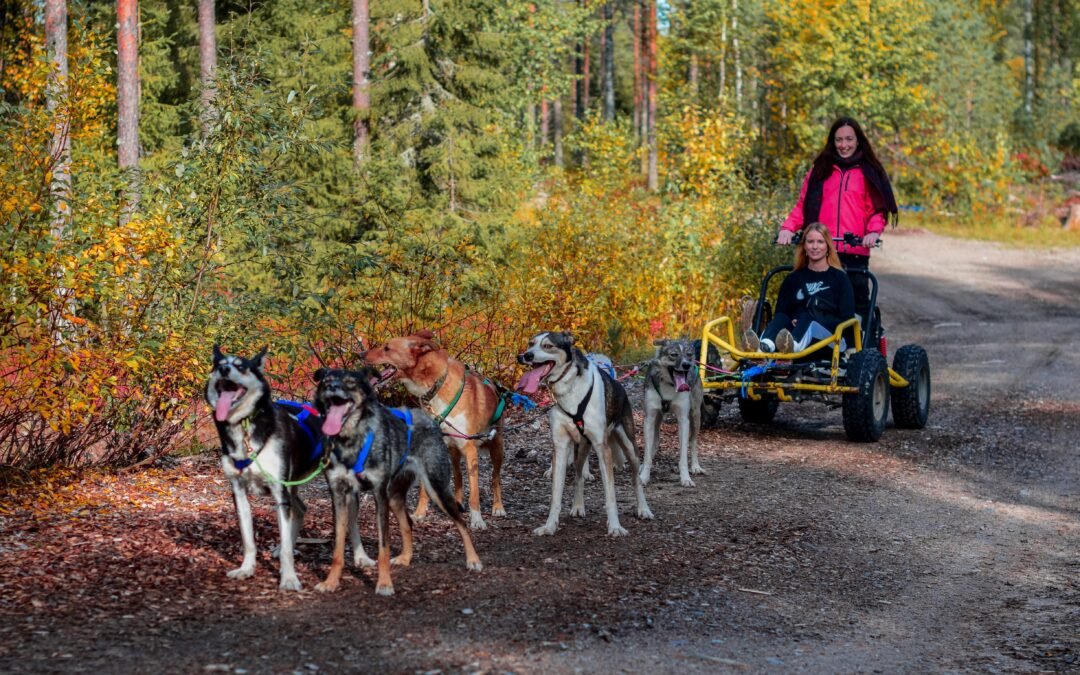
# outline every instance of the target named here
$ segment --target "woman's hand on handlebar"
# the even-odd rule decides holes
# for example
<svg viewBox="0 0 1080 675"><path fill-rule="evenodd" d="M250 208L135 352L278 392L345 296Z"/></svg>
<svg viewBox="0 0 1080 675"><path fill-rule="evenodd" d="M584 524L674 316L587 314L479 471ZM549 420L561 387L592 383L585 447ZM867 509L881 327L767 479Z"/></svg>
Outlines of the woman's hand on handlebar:
<svg viewBox="0 0 1080 675"><path fill-rule="evenodd" d="M867 248L873 248L878 243L879 239L879 233L870 232L863 236L861 241L861 245Z"/></svg>
<svg viewBox="0 0 1080 675"><path fill-rule="evenodd" d="M789 230L781 229L775 242L779 245L787 245L791 244L794 237L795 233Z"/></svg>

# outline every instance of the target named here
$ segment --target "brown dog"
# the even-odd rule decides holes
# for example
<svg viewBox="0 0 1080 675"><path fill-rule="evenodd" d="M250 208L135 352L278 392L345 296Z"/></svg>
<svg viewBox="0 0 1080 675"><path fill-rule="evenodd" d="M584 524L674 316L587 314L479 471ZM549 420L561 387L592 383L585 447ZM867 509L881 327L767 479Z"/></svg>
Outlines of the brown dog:
<svg viewBox="0 0 1080 675"><path fill-rule="evenodd" d="M486 529L480 509L478 456L481 449L488 452L492 462L492 515L496 517L506 516L502 501L500 473L504 457L501 417L504 403L495 387L476 374L469 372L461 362L451 357L433 341L434 334L425 330L409 336L392 338L385 345L367 351L364 358L368 364L391 366L408 391L419 398L422 406L435 418L447 440L452 465L456 499L461 503L465 502L459 458L465 457L469 481L470 526L474 529ZM422 489L414 518L422 518L427 510L428 496Z"/></svg>

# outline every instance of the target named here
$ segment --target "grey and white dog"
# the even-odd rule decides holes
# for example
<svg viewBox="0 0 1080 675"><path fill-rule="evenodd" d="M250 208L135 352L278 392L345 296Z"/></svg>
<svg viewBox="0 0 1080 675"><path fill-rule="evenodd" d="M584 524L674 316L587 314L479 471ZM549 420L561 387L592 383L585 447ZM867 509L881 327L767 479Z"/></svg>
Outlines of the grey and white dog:
<svg viewBox="0 0 1080 675"><path fill-rule="evenodd" d="M251 577L256 569L256 551L252 513L247 494L271 494L276 505L281 542L277 549L280 565L280 589L299 590L301 585L295 570L293 549L303 524L306 507L298 493L298 486L286 484L303 479L318 470L321 453L318 424L306 425L291 414L289 409L273 401L270 387L262 371L266 348L250 359L224 355L216 344L213 350L213 368L206 387L205 398L214 411L214 421L220 438L222 469L232 488L241 533L243 560L240 567L227 573L229 577L240 579Z"/></svg>
<svg viewBox="0 0 1080 675"><path fill-rule="evenodd" d="M632 410L624 388L573 345L573 336L564 332L542 332L532 338L526 351L518 356L519 363L532 367L522 378L517 387L531 394L542 384L549 389L556 403L548 413L554 451L552 455L552 494L548 519L544 525L534 530L535 535L552 535L557 530L568 456L573 448L576 474L574 497L570 516L584 517L584 480L583 469L591 448L596 450L604 492L609 536L623 536L628 532L620 525L614 483L614 453L620 454L630 466L637 497L637 517L652 520L653 515L646 501L644 490L639 478L639 464L636 454Z"/></svg>
<svg viewBox="0 0 1080 675"><path fill-rule="evenodd" d="M413 553L412 524L406 509L406 493L417 478L433 503L453 520L463 541L468 569L478 571L482 568L461 509L454 496L449 453L440 431L431 418L421 409L396 410L388 408L379 402L372 384L378 374L366 368L358 371L320 369L313 375L318 384L314 401L323 418L322 432L331 460L327 473L333 499L335 518L335 544L331 567L325 580L315 587L320 591L332 591L338 588L343 568L346 531L355 527L356 504L361 490L373 492L376 508L379 543L377 595L392 595L394 591L390 573L390 565L409 566ZM400 555L390 560L389 514L392 510L401 528L402 548Z"/></svg>
<svg viewBox="0 0 1080 675"><path fill-rule="evenodd" d="M672 340L663 339L653 342L657 352L646 368L646 381L644 389L644 435L645 451L640 476L642 484L648 484L652 466L658 447L660 427L663 414L670 409L677 421L679 438L679 462L680 484L686 487L695 486L690 474L705 474L698 457L698 441L701 425L701 412L704 395L702 383L697 366L697 356L690 341L684 339Z"/></svg>

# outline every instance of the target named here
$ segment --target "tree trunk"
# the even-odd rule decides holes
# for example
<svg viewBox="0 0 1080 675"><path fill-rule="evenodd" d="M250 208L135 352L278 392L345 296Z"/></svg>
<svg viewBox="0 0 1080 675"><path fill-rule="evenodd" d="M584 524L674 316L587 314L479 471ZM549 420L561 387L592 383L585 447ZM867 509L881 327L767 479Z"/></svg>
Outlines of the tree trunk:
<svg viewBox="0 0 1080 675"><path fill-rule="evenodd" d="M657 0L648 0L648 72L646 78L648 83L647 116L648 121L646 138L648 146L647 163L647 189L655 192L658 188L658 147L656 123L657 111L658 67L657 42Z"/></svg>
<svg viewBox="0 0 1080 675"><path fill-rule="evenodd" d="M122 209L121 223L125 223L139 207L139 181L138 168L139 152L138 135L139 113L138 36L138 0L117 0L118 53L117 60L117 84L118 130L117 138L119 167L127 176L128 185L125 203Z"/></svg>
<svg viewBox="0 0 1080 675"><path fill-rule="evenodd" d="M590 46L591 38L586 38L583 43L583 49L584 53L583 58L584 62L583 67L583 81L584 85L582 93L583 101L583 110L587 112L590 104L591 94L590 51Z"/></svg>
<svg viewBox="0 0 1080 675"><path fill-rule="evenodd" d="M556 98L552 103L552 118L553 150L554 164L559 167L564 167L563 148L563 118L562 103L560 98Z"/></svg>
<svg viewBox="0 0 1080 675"><path fill-rule="evenodd" d="M605 121L613 121L615 117L614 53L614 0L608 0L603 7L605 23L602 57L604 116Z"/></svg>
<svg viewBox="0 0 1080 675"><path fill-rule="evenodd" d="M693 96L695 102L696 102L699 89L699 59L697 53L692 53L690 59L688 73L688 83L690 91Z"/></svg>
<svg viewBox="0 0 1080 675"><path fill-rule="evenodd" d="M70 138L70 110L68 98L68 88L67 9L66 0L45 0L45 26L46 46L50 69L46 91L47 107L54 120L50 151L50 161L52 176L50 187L53 215L51 228L53 235L59 238L63 236L71 217L71 161Z"/></svg>
<svg viewBox="0 0 1080 675"><path fill-rule="evenodd" d="M741 110L742 102L742 75L740 46L738 36L738 0L732 0L731 34L735 76L735 111Z"/></svg>
<svg viewBox="0 0 1080 675"><path fill-rule="evenodd" d="M213 103L215 92L215 73L217 66L216 21L215 0L199 0L198 15L201 100L202 108L200 118L202 134L204 139L209 136L209 129L215 118Z"/></svg>
<svg viewBox="0 0 1080 675"><path fill-rule="evenodd" d="M642 67L641 62L642 58L641 51L642 36L641 23L641 8L639 0L634 0L633 9L632 41L633 47L632 51L633 69L633 120L634 132L640 142L642 142L640 131L642 127Z"/></svg>
<svg viewBox="0 0 1080 675"><path fill-rule="evenodd" d="M539 144L542 149L546 145L549 139L549 127L550 115L549 102L546 100L542 100L540 106L540 122L539 126L540 140Z"/></svg>
<svg viewBox="0 0 1080 675"><path fill-rule="evenodd" d="M1023 91L1023 109L1026 120L1030 122L1033 115L1033 106L1035 83L1034 36L1033 0L1024 0L1023 5L1024 16L1023 21L1023 54L1025 77Z"/></svg>
<svg viewBox="0 0 1080 675"><path fill-rule="evenodd" d="M370 131L369 124L370 102L370 50L369 27L369 7L368 0L353 0L353 104L355 117L353 154L354 168L359 169L368 151Z"/></svg>
<svg viewBox="0 0 1080 675"><path fill-rule="evenodd" d="M719 84L718 99L722 110L724 107L725 94L726 84L726 66L728 37L726 16L721 22L720 52L719 59Z"/></svg>

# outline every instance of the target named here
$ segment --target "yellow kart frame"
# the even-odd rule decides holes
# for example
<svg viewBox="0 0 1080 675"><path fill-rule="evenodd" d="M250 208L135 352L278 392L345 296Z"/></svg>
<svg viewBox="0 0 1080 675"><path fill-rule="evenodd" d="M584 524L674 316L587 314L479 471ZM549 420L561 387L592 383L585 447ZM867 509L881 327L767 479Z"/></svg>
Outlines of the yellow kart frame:
<svg viewBox="0 0 1080 675"><path fill-rule="evenodd" d="M703 330L699 367L699 373L705 389L745 389L747 397L757 401L761 397L757 390L774 392L781 401L789 402L796 400L787 393L793 390L833 394L858 393L858 387L841 384L839 372L841 337L845 329L853 327L855 352L862 351L862 331L858 329L859 321L857 317L842 322L831 336L811 344L801 351L786 354L744 351L735 346L734 325L730 317L725 316L708 322ZM810 356L823 349L829 348L831 352L831 376L828 384L768 382L745 383L733 380L720 381L710 380L707 365L708 348L710 344L727 353L737 360L760 360L793 361ZM907 387L910 383L892 368L888 368L890 387ZM726 328L726 339L719 336L715 331L716 327Z"/></svg>
<svg viewBox="0 0 1080 675"><path fill-rule="evenodd" d="M703 327L699 358L699 374L714 418L721 400L737 400L743 420L754 423L770 423L780 403L816 399L843 408L845 432L852 441L877 441L885 428L891 402L894 422L898 428L923 428L929 413L930 389L929 362L925 351L917 345L905 345L896 352L892 368L885 360L885 343L876 306L877 280L869 270L848 270L848 274L864 274L872 285L867 313L870 318L870 328L863 326L857 316L839 324L830 336L820 339L798 352L774 353L744 351L736 344L735 320L726 316L711 320ZM769 308L766 296L771 279L792 270L791 266L780 266L764 275L753 322L756 331L763 328ZM729 356L730 369L715 368L709 357L711 348ZM842 337L850 334L854 349L841 350ZM863 331L880 344L867 345Z"/></svg>

